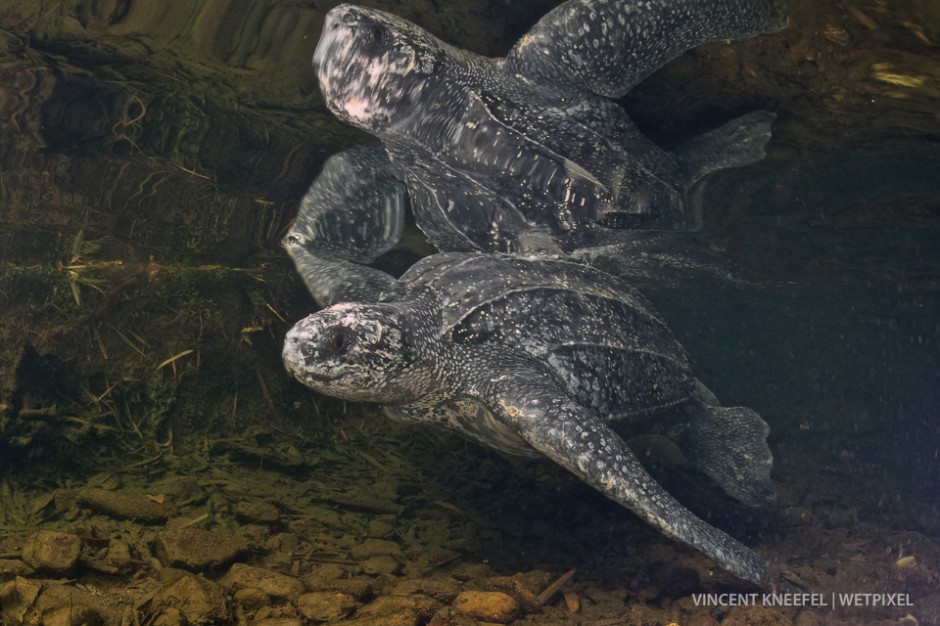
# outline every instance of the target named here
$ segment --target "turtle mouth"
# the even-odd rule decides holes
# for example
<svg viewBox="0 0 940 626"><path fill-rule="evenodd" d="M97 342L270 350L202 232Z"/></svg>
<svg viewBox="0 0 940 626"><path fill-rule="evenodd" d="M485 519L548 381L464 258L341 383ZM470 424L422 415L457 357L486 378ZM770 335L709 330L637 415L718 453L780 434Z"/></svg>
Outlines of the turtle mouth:
<svg viewBox="0 0 940 626"><path fill-rule="evenodd" d="M302 322L289 331L285 338L282 355L282 359L286 368L294 378L303 383L330 383L339 377L340 373L323 371L322 367L312 370L310 369L322 361L323 356L315 347L315 343L309 340L309 336L300 325Z"/></svg>
<svg viewBox="0 0 940 626"><path fill-rule="evenodd" d="M307 359L300 358L299 360L288 357L284 359L286 367L293 377L306 386L321 389L326 387L342 377L342 373L333 373L310 371L307 367Z"/></svg>
<svg viewBox="0 0 940 626"><path fill-rule="evenodd" d="M305 371L301 374L302 379L309 381L324 382L326 383L334 381L340 378L342 374L334 374L316 373Z"/></svg>

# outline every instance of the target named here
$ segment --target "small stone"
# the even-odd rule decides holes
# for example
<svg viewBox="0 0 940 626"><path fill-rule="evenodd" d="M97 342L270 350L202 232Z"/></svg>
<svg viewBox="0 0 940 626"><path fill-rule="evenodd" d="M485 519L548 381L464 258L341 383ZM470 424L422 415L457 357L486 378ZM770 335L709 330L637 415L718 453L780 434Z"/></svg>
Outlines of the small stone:
<svg viewBox="0 0 940 626"><path fill-rule="evenodd" d="M171 584L182 578L191 574L191 572L187 570L173 567L164 567L157 562L159 568L155 570L154 575L156 579L163 587Z"/></svg>
<svg viewBox="0 0 940 626"><path fill-rule="evenodd" d="M142 495L92 488L84 488L78 491L76 498L79 505L117 519L136 520L143 522L161 522L166 520L174 513L174 507L169 502L160 502Z"/></svg>
<svg viewBox="0 0 940 626"><path fill-rule="evenodd" d="M368 558L362 561L361 565L364 573L375 576L384 575L395 575L401 572L402 568L401 562L391 556L377 555Z"/></svg>
<svg viewBox="0 0 940 626"><path fill-rule="evenodd" d="M328 622L333 622L343 618L354 610L357 605L355 598L348 594L335 592L311 592L301 595L296 602L297 608L305 618L313 621Z"/></svg>
<svg viewBox="0 0 940 626"><path fill-rule="evenodd" d="M348 579L336 581L330 590L348 594L356 598L360 601L364 601L374 597L376 592L375 587L375 582L370 578L366 576L356 576Z"/></svg>
<svg viewBox="0 0 940 626"><path fill-rule="evenodd" d="M271 536L265 543L265 549L272 552L280 552L290 553L298 551L299 539L295 533L282 532Z"/></svg>
<svg viewBox="0 0 940 626"><path fill-rule="evenodd" d="M321 564L315 564L302 578L307 590L331 590L330 585L338 580L349 578L351 574L347 567L334 563L323 563Z"/></svg>
<svg viewBox="0 0 940 626"><path fill-rule="evenodd" d="M249 588L261 590L273 598L288 599L296 598L303 593L304 587L300 580L278 572L241 563L235 563L221 580L222 585L230 589L244 589Z"/></svg>
<svg viewBox="0 0 940 626"><path fill-rule="evenodd" d="M436 612L426 626L481 626L485 623L476 620L464 615L457 611L449 607L444 607Z"/></svg>
<svg viewBox="0 0 940 626"><path fill-rule="evenodd" d="M238 589L233 595L233 600L243 609L250 612L256 611L271 602L270 596L265 592L259 589L253 588Z"/></svg>
<svg viewBox="0 0 940 626"><path fill-rule="evenodd" d="M378 623L384 625L399 622L402 615L410 615L412 625L419 615L431 615L442 607L440 602L418 593L410 596L384 595L377 598L357 611L355 616L357 619L376 618Z"/></svg>
<svg viewBox="0 0 940 626"><path fill-rule="evenodd" d="M126 573L131 571L141 564L140 561L134 559L131 552L131 547L127 542L116 539L110 539L105 562L120 572Z"/></svg>
<svg viewBox="0 0 940 626"><path fill-rule="evenodd" d="M253 621L251 626L303 626L303 622L301 619L292 617L268 617Z"/></svg>
<svg viewBox="0 0 940 626"><path fill-rule="evenodd" d="M51 626L72 626L78 624L90 624L113 623L119 620L119 610L112 599L66 584L50 584L43 589L34 606L35 614L41 615L41 624Z"/></svg>
<svg viewBox="0 0 940 626"><path fill-rule="evenodd" d="M164 566L184 568L193 571L201 571L219 567L229 564L248 551L250 546L245 538L233 533L192 528L161 531L154 542L154 553Z"/></svg>
<svg viewBox="0 0 940 626"><path fill-rule="evenodd" d="M519 614L520 608L516 600L507 594L500 592L476 591L464 591L457 596L454 602L454 607L463 614L478 620L503 624L507 623Z"/></svg>
<svg viewBox="0 0 940 626"><path fill-rule="evenodd" d="M0 558L0 578L7 579L13 576L25 576L30 574L34 571L20 559L6 559Z"/></svg>
<svg viewBox="0 0 940 626"><path fill-rule="evenodd" d="M186 621L181 612L177 609L171 607L167 607L158 613L151 623L154 626L186 626Z"/></svg>
<svg viewBox="0 0 940 626"><path fill-rule="evenodd" d="M481 563L458 563L449 569L449 575L453 578L459 581L466 581L482 579L492 576L492 570L488 565Z"/></svg>
<svg viewBox="0 0 940 626"><path fill-rule="evenodd" d="M393 539L396 535L396 528L390 523L381 519L373 519L368 524L368 534L370 538L382 539L387 540Z"/></svg>
<svg viewBox="0 0 940 626"><path fill-rule="evenodd" d="M239 521L248 523L273 524L280 522L280 511L272 505L261 502L240 501L236 504L235 511L235 516Z"/></svg>
<svg viewBox="0 0 940 626"><path fill-rule="evenodd" d="M361 568L357 563L351 571L349 566L341 566L337 564L324 563L316 566L308 573L301 578L307 591L324 591L344 593L352 596L360 601L367 601L373 597L375 593L376 581L370 577L351 574L361 572Z"/></svg>
<svg viewBox="0 0 940 626"><path fill-rule="evenodd" d="M411 611L401 611L397 613L388 613L380 616L366 617L361 617L357 616L337 623L338 625L347 626L414 626L421 623L415 612Z"/></svg>
<svg viewBox="0 0 940 626"><path fill-rule="evenodd" d="M169 478L163 479L155 482L150 485L151 493L163 495L173 501L179 503L189 503L205 500L205 492L197 479L191 476L174 476Z"/></svg>
<svg viewBox="0 0 940 626"><path fill-rule="evenodd" d="M62 575L66 574L74 569L80 556L82 543L80 538L74 534L48 530L40 530L29 537L26 541L22 551L22 560L36 571L54 575Z"/></svg>
<svg viewBox="0 0 940 626"><path fill-rule="evenodd" d="M18 576L14 579L0 586L0 607L2 611L0 615L0 623L8 623L15 624L24 623L42 589L42 585L37 582Z"/></svg>
<svg viewBox="0 0 940 626"><path fill-rule="evenodd" d="M452 579L446 578L437 579L427 578L410 578L401 581L392 586L388 591L393 594L402 595L408 595L419 593L429 596L435 599L448 604L453 601L460 591L460 584Z"/></svg>
<svg viewBox="0 0 940 626"><path fill-rule="evenodd" d="M151 601L151 609L155 611L163 609L175 609L179 611L188 623L193 625L208 624L219 622L230 622L232 617L221 586L200 576L186 574L173 583L162 588L155 593Z"/></svg>
<svg viewBox="0 0 940 626"><path fill-rule="evenodd" d="M42 614L42 622L43 626L73 626L76 624L96 624L101 622L100 618L96 611L90 606L76 606L72 605L59 607Z"/></svg>
<svg viewBox="0 0 940 626"><path fill-rule="evenodd" d="M401 561L405 558L401 548L397 543L390 541L381 539L369 538L361 544L351 549L349 553L352 558L358 560L364 560L376 556L389 556Z"/></svg>

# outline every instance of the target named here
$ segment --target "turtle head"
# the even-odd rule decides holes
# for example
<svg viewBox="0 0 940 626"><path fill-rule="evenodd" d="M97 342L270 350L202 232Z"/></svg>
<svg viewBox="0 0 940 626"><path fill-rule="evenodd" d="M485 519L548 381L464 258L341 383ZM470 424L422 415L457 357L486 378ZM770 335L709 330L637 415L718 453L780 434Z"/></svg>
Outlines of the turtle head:
<svg viewBox="0 0 940 626"><path fill-rule="evenodd" d="M428 377L423 374L421 351L417 345L420 340L420 333L413 332L408 319L395 306L384 304L359 304L341 303L300 320L286 335L282 355L287 370L304 385L323 394L347 400L384 403L408 401L421 395Z"/></svg>
<svg viewBox="0 0 940 626"><path fill-rule="evenodd" d="M329 109L342 120L378 135L390 130L413 113L412 101L421 94L426 81L434 74L439 62L446 54L446 45L425 30L399 17L377 10L347 5L341 5L328 12L313 60L323 96Z"/></svg>

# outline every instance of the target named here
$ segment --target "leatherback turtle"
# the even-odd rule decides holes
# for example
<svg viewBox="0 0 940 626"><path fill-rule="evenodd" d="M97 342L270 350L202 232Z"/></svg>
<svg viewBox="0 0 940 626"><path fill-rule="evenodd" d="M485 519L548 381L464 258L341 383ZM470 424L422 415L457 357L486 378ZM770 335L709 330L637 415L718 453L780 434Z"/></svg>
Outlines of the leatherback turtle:
<svg viewBox="0 0 940 626"><path fill-rule="evenodd" d="M620 436L656 431L673 439L684 453L732 496L749 505L761 505L774 498L767 424L752 409L723 407L693 374L685 351L643 297L624 282L593 268L568 261L473 253L443 253L426 257L410 268L377 302L335 304L300 321L286 335L282 357L290 373L310 389L346 400L379 403L391 418L433 424L454 430L482 444L511 455L547 457L670 536L696 548L738 576L759 585L771 584L765 562L741 543L695 516L652 479Z"/></svg>
<svg viewBox="0 0 940 626"><path fill-rule="evenodd" d="M303 201L292 235L296 250L303 246L310 252L298 266L318 274L324 282L315 295L322 305L344 299L333 291L360 282L367 286L388 278L359 270L349 263L366 263L396 244L409 200L416 224L440 251L563 251L577 246L579 234L599 229L694 229L700 220L686 198L691 185L712 170L756 161L763 156L773 114L765 111L749 113L668 153L643 136L612 98L620 97L652 72L682 52L709 41L741 38L780 29L788 22L782 0L568 0L546 15L501 59L486 58L449 45L405 19L377 10L342 4L328 12L313 60L325 103L335 115L381 139L381 143L362 146L328 160Z"/></svg>

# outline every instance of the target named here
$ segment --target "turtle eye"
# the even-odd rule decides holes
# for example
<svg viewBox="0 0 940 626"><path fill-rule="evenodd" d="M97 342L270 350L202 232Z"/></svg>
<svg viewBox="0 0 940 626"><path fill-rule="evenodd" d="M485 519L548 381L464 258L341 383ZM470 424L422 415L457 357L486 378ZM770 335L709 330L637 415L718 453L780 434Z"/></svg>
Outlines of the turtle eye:
<svg viewBox="0 0 940 626"><path fill-rule="evenodd" d="M288 247L301 246L305 243L299 234L293 233L288 233L283 240L283 245Z"/></svg>
<svg viewBox="0 0 940 626"><path fill-rule="evenodd" d="M330 346L336 354L340 354L344 353L349 344L349 339L346 332L342 330L335 330L330 340Z"/></svg>
<svg viewBox="0 0 940 626"><path fill-rule="evenodd" d="M380 46L383 46L387 44L389 40L389 34L386 28L379 24L375 24L369 27L368 32L374 43Z"/></svg>

